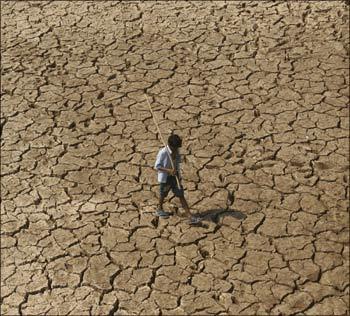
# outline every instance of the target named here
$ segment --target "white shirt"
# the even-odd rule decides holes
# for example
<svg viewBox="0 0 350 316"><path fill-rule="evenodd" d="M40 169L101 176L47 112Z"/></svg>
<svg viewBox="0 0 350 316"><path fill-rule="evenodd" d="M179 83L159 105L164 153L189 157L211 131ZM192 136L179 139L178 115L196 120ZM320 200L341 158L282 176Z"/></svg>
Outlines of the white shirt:
<svg viewBox="0 0 350 316"><path fill-rule="evenodd" d="M158 169L161 167L170 169L174 167L172 167L170 155L172 154L172 152L169 146L167 146L160 149L157 155L156 161L154 167L158 172L158 182L161 183L166 183L168 174L167 172L161 171ZM179 178L180 176L180 164L181 160L179 152L176 156L175 163L176 169L178 172Z"/></svg>

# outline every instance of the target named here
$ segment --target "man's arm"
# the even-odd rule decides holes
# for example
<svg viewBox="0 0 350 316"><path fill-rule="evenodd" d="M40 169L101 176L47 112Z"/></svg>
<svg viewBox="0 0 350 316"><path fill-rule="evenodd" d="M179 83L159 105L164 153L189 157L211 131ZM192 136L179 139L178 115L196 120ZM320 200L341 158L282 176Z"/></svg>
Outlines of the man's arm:
<svg viewBox="0 0 350 316"><path fill-rule="evenodd" d="M157 157L154 168L157 170L169 173L171 175L175 175L175 169L169 168L171 169L163 167L164 155L168 153L164 152L162 152L160 151L157 156Z"/></svg>
<svg viewBox="0 0 350 316"><path fill-rule="evenodd" d="M156 169L162 171L163 171L168 173L172 175L175 175L176 174L176 170L174 169L162 168L164 167L160 167Z"/></svg>

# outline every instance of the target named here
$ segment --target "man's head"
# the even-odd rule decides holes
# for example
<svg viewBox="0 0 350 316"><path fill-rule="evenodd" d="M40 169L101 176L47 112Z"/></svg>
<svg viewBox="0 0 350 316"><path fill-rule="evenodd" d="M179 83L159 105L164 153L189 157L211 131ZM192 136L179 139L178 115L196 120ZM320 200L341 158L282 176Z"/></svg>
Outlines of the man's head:
<svg viewBox="0 0 350 316"><path fill-rule="evenodd" d="M170 148L175 149L176 149L182 146L182 142L181 138L177 135L175 134L173 134L168 137L168 144Z"/></svg>

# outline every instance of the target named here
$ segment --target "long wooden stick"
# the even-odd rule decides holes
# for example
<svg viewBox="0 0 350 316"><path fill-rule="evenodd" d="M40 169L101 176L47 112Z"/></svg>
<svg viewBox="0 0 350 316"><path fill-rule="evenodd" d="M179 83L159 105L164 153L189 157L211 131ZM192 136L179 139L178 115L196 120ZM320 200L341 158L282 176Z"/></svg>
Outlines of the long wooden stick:
<svg viewBox="0 0 350 316"><path fill-rule="evenodd" d="M171 164L173 169L175 169L175 167L170 153L168 149L168 147L165 142L163 138L160 130L156 120L152 109L148 98L146 94L145 93L145 97L147 101L152 117L158 132L162 142L165 147L170 159ZM180 183L180 182L177 175L175 174L176 179L179 190L181 188Z"/></svg>

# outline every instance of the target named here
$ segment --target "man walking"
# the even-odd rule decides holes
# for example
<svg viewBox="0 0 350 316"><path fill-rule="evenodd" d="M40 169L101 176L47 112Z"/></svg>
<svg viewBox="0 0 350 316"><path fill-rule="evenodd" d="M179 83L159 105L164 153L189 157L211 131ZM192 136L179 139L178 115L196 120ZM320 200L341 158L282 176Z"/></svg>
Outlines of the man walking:
<svg viewBox="0 0 350 316"><path fill-rule="evenodd" d="M171 188L174 195L179 198L184 209L186 213L189 218L189 223L192 224L198 223L200 219L192 215L191 215L188 204L184 196L184 191L180 182L180 164L181 160L180 156L179 149L182 145L182 141L180 137L176 134L172 134L168 139L168 146L164 147L159 150L155 164L155 168L158 172L159 192L160 192L158 209L156 212L156 216L163 218L167 218L172 214L163 210L163 203L168 194Z"/></svg>

